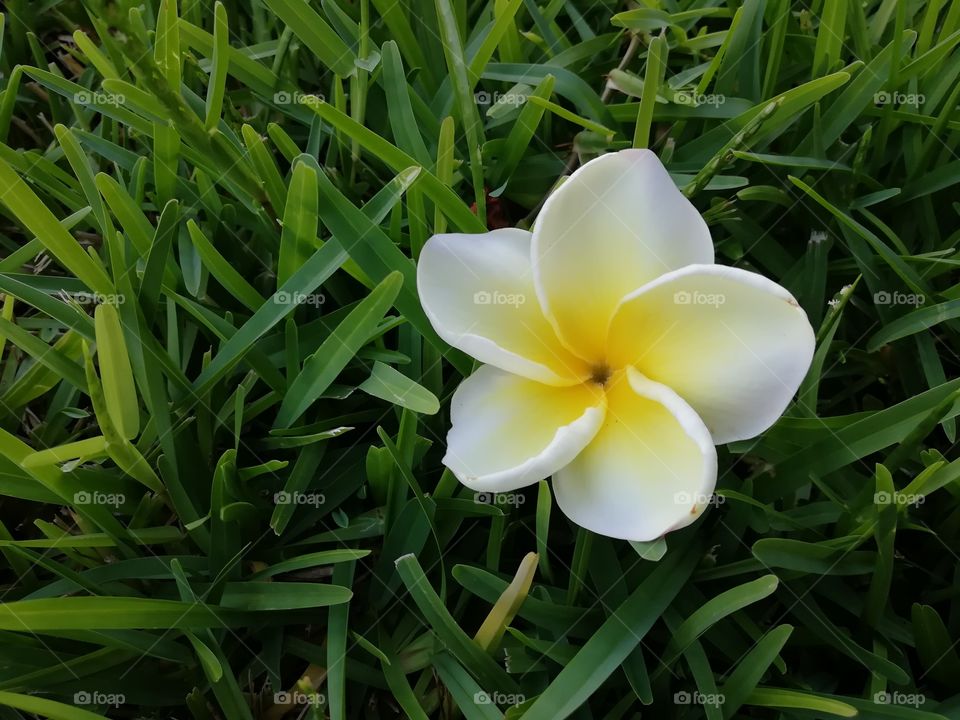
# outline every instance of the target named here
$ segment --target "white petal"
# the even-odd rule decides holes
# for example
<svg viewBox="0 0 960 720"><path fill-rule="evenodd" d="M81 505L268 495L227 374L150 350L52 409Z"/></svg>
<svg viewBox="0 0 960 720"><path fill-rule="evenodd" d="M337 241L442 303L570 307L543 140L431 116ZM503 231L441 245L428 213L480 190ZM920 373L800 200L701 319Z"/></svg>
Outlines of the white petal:
<svg viewBox="0 0 960 720"><path fill-rule="evenodd" d="M420 299L427 317L442 339L481 361L528 378L555 385L573 384L589 374L583 362L563 348L537 302L530 265L530 232L514 229L502 229L476 235L454 234L436 235L430 238L423 249L418 263L417 282Z"/></svg>
<svg viewBox="0 0 960 720"><path fill-rule="evenodd" d="M694 206L682 195L655 154L648 150L626 150L597 157L580 168L548 198L534 226L533 257L536 287L541 304L566 346L590 362L601 362L608 323L621 298L664 273L694 263L713 263L714 254L708 227Z"/></svg>
<svg viewBox="0 0 960 720"><path fill-rule="evenodd" d="M447 439L448 450L443 462L469 488L483 492L505 492L540 481L571 461L593 438L603 421L606 400L598 386L584 384L568 387L548 386L507 373L490 366L483 366L461 384L453 396L451 407L452 426Z"/></svg>
<svg viewBox="0 0 960 720"><path fill-rule="evenodd" d="M672 388L696 410L707 426L717 444L754 437L772 425L784 411L810 367L816 338L805 313L786 289L760 275L736 268L711 265L687 267L659 278L626 298L611 323L609 349L611 366L635 365L643 374Z"/></svg>
<svg viewBox="0 0 960 720"><path fill-rule="evenodd" d="M714 489L717 473L716 451L708 431L693 409L669 388L646 378L631 368L616 376L608 393L608 409L604 424L590 445L568 465L554 475L553 486L558 505L572 521L598 534L635 541L649 541L690 524L700 515Z"/></svg>

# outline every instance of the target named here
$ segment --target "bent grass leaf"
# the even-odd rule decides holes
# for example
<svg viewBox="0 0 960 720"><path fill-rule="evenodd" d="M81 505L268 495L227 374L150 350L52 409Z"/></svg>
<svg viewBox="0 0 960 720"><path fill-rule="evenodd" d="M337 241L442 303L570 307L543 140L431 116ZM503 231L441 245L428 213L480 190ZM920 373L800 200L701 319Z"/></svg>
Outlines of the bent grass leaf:
<svg viewBox="0 0 960 720"><path fill-rule="evenodd" d="M884 345L914 334L928 330L941 323L960 318L960 300L952 300L927 307L919 308L888 323L868 339L867 348L869 352L875 352Z"/></svg>
<svg viewBox="0 0 960 720"><path fill-rule="evenodd" d="M266 4L303 42L320 61L342 78L352 75L355 71L356 56L324 19L307 4L298 0L266 0Z"/></svg>
<svg viewBox="0 0 960 720"><path fill-rule="evenodd" d="M415 556L409 553L397 559L395 564L398 572L411 597L431 627L452 654L470 670L486 687L499 688L504 692L519 692L517 685L492 657L488 655L482 648L461 629L430 585L428 580Z"/></svg>
<svg viewBox="0 0 960 720"><path fill-rule="evenodd" d="M527 553L510 584L494 605L476 634L474 640L491 653L496 651L503 636L529 592L537 569L538 557L536 553Z"/></svg>
<svg viewBox="0 0 960 720"><path fill-rule="evenodd" d="M404 278L398 271L389 275L363 300L357 305L337 327L314 354L307 359L299 375L291 382L289 390L279 410L275 428L288 428L321 396L361 348L376 331L384 315L392 305L400 290Z"/></svg>
<svg viewBox="0 0 960 720"><path fill-rule="evenodd" d="M376 361L369 377L357 388L375 397L422 414L433 415L439 411L439 400L428 390L390 366L378 361Z"/></svg>
<svg viewBox="0 0 960 720"><path fill-rule="evenodd" d="M67 269L83 282L90 290L106 295L114 293L113 284L101 266L93 260L59 222L48 208L4 159L0 157L0 187L4 188L0 198L10 211L44 246Z"/></svg>
<svg viewBox="0 0 960 720"><path fill-rule="evenodd" d="M348 602L352 596L352 591L348 588L320 583L276 582L238 582L226 584L220 600L221 607L252 611L301 609L327 606Z"/></svg>
<svg viewBox="0 0 960 720"><path fill-rule="evenodd" d="M121 436L128 440L135 438L139 431L139 410L131 365L118 312L115 306L108 303L97 305L95 312L95 322L97 345L97 352L100 368L106 409Z"/></svg>
<svg viewBox="0 0 960 720"><path fill-rule="evenodd" d="M71 705L48 699L35 696L5 691L0 691L0 705L3 705L39 715L54 720L103 720L103 716Z"/></svg>
<svg viewBox="0 0 960 720"><path fill-rule="evenodd" d="M759 707L768 707L788 710L794 709L811 711L837 717L854 717L858 715L857 709L847 703L811 693L800 692L794 690L775 688L758 688L753 691L747 699L744 704Z"/></svg>
<svg viewBox="0 0 960 720"><path fill-rule="evenodd" d="M650 575L643 581L590 638L567 665L563 668L550 685L533 703L524 716L528 720L550 720L568 715L583 703L629 655L673 599L693 570L696 554L691 547L679 549L659 563ZM624 625L632 629L630 633L623 632Z"/></svg>
<svg viewBox="0 0 960 720"><path fill-rule="evenodd" d="M296 305L290 302L290 298L305 296L313 292L344 263L347 256L338 243L330 241L316 252L267 302L263 303L254 314L223 346L193 383L194 399L202 396L249 352L256 341L295 309Z"/></svg>
<svg viewBox="0 0 960 720"><path fill-rule="evenodd" d="M318 198L317 189L317 177L313 168L305 162L295 163L284 210L277 271L277 283L279 288L308 259L316 247Z"/></svg>
<svg viewBox="0 0 960 720"><path fill-rule="evenodd" d="M664 666L669 665L690 644L721 619L769 596L775 591L779 582L775 575L767 575L758 579L730 589L713 598L692 614L675 629L667 649L664 653Z"/></svg>

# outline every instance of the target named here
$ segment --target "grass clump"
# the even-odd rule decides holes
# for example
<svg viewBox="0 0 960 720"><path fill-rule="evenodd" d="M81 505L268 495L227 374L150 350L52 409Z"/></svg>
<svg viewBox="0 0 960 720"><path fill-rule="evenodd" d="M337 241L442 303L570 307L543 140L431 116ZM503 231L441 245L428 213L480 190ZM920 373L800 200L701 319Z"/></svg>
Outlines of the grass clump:
<svg viewBox="0 0 960 720"><path fill-rule="evenodd" d="M3 14L0 88L0 554L0 718L229 718L628 718L956 717L960 629L960 460L956 459L960 293L958 262L960 3L880 1L611 2L413 1L9 0ZM431 233L529 225L558 177L598 154L632 146L653 148L709 222L719 262L758 270L795 294L818 332L815 361L787 415L760 438L721 449L719 500L693 527L652 544L629 544L580 531L554 510L548 483L499 503L480 503L441 466L451 393L473 364L436 337L417 300L414 261Z"/></svg>

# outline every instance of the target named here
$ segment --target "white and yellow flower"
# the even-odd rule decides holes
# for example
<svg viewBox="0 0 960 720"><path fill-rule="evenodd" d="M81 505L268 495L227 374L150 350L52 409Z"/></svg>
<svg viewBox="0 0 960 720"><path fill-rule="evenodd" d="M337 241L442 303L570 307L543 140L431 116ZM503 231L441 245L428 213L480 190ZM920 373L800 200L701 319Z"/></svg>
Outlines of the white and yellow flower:
<svg viewBox="0 0 960 720"><path fill-rule="evenodd" d="M785 410L811 363L815 337L805 313L785 288L755 273L714 264L713 244L705 221L678 190L657 157L648 150L627 150L599 157L580 168L546 200L532 232L505 228L479 235L447 234L432 236L421 253L417 283L424 310L441 338L485 364L461 384L452 399L452 423L444 462L467 487L480 492L508 492L551 476L559 507L577 524L603 535L632 540L651 540L694 521L714 491L717 473L716 445L753 437L770 427Z"/></svg>

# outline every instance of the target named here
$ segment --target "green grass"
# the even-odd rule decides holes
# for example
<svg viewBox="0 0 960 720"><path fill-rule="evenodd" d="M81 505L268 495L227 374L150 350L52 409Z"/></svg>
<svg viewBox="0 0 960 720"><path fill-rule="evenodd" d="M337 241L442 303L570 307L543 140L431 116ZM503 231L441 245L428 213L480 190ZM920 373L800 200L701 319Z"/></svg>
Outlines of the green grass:
<svg viewBox="0 0 960 720"><path fill-rule="evenodd" d="M334 718L744 718L960 718L960 461L955 448L960 391L960 155L960 0L790 0L613 2L490 0L180 0L9 0L4 4L0 88L0 718ZM514 504L482 505L441 466L451 394L473 362L438 339L418 303L414 261L432 233L529 225L559 177L597 154L632 146L652 147L709 222L719 262L757 270L791 290L818 331L814 364L786 416L760 438L720 448L719 502L691 527L650 545L630 544L579 531L553 505L548 482L524 492Z"/></svg>

